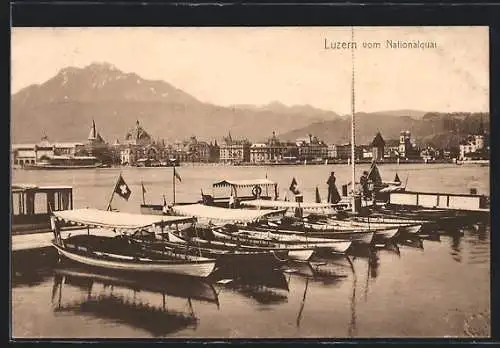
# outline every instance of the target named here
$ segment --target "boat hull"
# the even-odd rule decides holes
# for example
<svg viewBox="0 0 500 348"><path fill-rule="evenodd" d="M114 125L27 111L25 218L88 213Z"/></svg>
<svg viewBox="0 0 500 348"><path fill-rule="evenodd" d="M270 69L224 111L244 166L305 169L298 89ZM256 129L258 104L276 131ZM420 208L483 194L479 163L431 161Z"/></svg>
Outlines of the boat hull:
<svg viewBox="0 0 500 348"><path fill-rule="evenodd" d="M373 231L337 231L333 232L329 231L321 231L307 232L290 230L282 229L274 229L258 228L258 230L265 231L270 231L275 233L292 235L309 236L313 237L333 239L342 240L346 240L350 241L355 244L360 244L367 245L371 244L374 238L375 232Z"/></svg>
<svg viewBox="0 0 500 348"><path fill-rule="evenodd" d="M139 263L133 262L126 262L100 259L68 251L56 243L52 243L60 255L70 260L84 265L112 270L147 273L163 273L183 275L198 277L207 277L212 273L215 267L215 260L180 262L163 262L147 261Z"/></svg>

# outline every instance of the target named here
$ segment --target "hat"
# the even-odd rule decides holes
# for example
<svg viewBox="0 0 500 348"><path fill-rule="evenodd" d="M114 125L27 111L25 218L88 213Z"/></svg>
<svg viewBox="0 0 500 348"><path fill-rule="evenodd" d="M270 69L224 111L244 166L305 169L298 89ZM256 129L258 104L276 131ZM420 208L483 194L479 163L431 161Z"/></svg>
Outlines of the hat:
<svg viewBox="0 0 500 348"><path fill-rule="evenodd" d="M363 171L363 174L368 175L368 172L367 171Z"/></svg>
<svg viewBox="0 0 500 348"><path fill-rule="evenodd" d="M331 174L332 175L336 172L332 171Z"/></svg>

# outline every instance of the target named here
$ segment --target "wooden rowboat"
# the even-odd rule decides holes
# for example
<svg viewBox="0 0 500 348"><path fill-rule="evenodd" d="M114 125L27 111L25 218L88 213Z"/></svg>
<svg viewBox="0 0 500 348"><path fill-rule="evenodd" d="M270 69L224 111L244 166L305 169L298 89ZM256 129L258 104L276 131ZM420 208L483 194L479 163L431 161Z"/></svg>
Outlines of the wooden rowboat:
<svg viewBox="0 0 500 348"><path fill-rule="evenodd" d="M58 225L61 220L91 227L96 227L112 229L116 231L123 231L133 232L138 230L160 228L174 224L193 222L195 219L152 215L131 214L91 209L79 209L54 212L51 221L55 238L52 244L61 256L84 265L110 270L144 273L160 273L186 275L197 277L206 277L215 269L215 259L186 255L181 255L174 252L167 252L159 254L145 248L143 244L134 242L127 238L100 236L88 234L81 234L62 239Z"/></svg>

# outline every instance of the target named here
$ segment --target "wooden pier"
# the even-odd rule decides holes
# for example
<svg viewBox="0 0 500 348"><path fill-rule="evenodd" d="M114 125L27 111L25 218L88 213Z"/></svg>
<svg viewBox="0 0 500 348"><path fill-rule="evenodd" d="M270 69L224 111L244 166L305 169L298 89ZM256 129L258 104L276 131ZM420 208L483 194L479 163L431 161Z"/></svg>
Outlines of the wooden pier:
<svg viewBox="0 0 500 348"><path fill-rule="evenodd" d="M471 194L458 194L429 192L423 192L406 191L402 192L394 192L390 194L389 203L393 205L397 205L428 208L445 209L487 213L490 211L487 197L483 195Z"/></svg>

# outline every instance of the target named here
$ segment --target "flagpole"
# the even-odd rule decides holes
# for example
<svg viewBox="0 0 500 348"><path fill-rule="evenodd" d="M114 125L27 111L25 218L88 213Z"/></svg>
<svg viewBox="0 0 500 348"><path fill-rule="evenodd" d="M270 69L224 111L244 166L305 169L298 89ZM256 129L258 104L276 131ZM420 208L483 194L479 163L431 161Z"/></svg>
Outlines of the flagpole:
<svg viewBox="0 0 500 348"><path fill-rule="evenodd" d="M145 205L145 191L144 186L142 180L141 183L142 191L143 205Z"/></svg>
<svg viewBox="0 0 500 348"><path fill-rule="evenodd" d="M351 40L353 45L351 49L352 57L352 75L351 79L352 84L351 89L351 109L352 107L351 114L351 161L352 171L351 175L352 189L352 213L356 213L355 200L355 83L354 60L355 56L354 51L354 29L352 26L351 31Z"/></svg>
<svg viewBox="0 0 500 348"><path fill-rule="evenodd" d="M175 205L176 198L175 193L176 195L175 184L175 179L176 181L175 172L175 163L173 166L173 175L172 179L173 183L173 205Z"/></svg>
<svg viewBox="0 0 500 348"><path fill-rule="evenodd" d="M121 176L121 171L119 175L119 176L116 182L111 195L109 201L108 206L107 204L107 209L105 210L110 211L111 209L111 204L114 197L115 192L119 181L119 179Z"/></svg>

